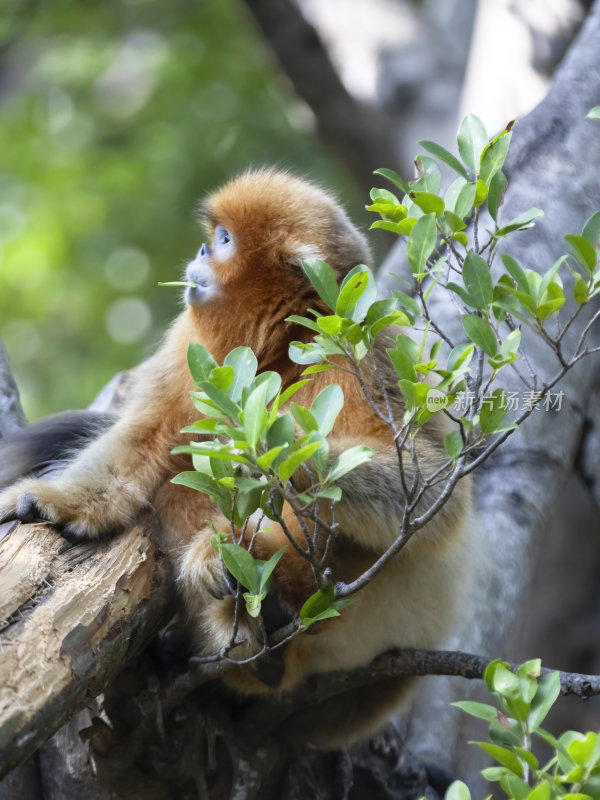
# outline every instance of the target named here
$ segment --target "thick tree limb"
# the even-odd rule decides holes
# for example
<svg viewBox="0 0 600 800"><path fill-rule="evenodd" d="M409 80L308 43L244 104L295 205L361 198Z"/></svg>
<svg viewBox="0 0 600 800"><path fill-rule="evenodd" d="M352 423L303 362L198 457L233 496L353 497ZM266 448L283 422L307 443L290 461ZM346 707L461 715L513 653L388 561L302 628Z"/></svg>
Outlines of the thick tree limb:
<svg viewBox="0 0 600 800"><path fill-rule="evenodd" d="M537 411L476 474L476 506L486 552L490 553L494 571L480 568L481 580L474 599L475 619L470 619L464 631L448 644L482 653L506 653L512 634L514 617L530 572L535 550L572 467L580 439L585 407L597 374L597 356L571 371L557 388L565 392L561 414ZM546 271L568 247L563 238L564 233L579 233L587 217L600 208L600 128L585 118L587 111L597 103L600 80L600 5L598 1L555 78L548 96L534 111L516 125L507 167L509 182L505 205L501 208L501 221L508 221L531 206L543 207L546 216L531 230L514 235L501 249L513 255L525 267ZM447 708L457 692L449 687L446 691L428 692L419 703L411 724L410 742L416 751L448 767L453 758L452 738L456 735L456 719ZM456 342L465 341L459 314L442 292L434 292L427 305L439 326ZM540 379L556 373L558 362L539 338L524 336L523 341ZM404 250L398 247L387 262L387 271L405 272ZM523 391L523 385L506 369L500 383L507 390ZM573 346L590 316L580 318L569 332L569 346ZM599 344L600 332L597 323L591 333L591 346ZM491 227L490 220L481 219L480 230ZM391 289L395 282L389 278L386 285Z"/></svg>
<svg viewBox="0 0 600 800"><path fill-rule="evenodd" d="M353 98L343 85L317 32L303 16L293 0L245 0L247 6L298 94L314 112L320 134L359 182L367 196L372 184L372 172L384 164L397 169L398 158L392 142L389 123L380 110L365 105Z"/></svg>
<svg viewBox="0 0 600 800"><path fill-rule="evenodd" d="M0 614L0 776L21 761L94 697L121 671L165 620L169 605L167 565L157 543L157 522L148 514L138 525L116 540L96 546L83 545L61 553L61 538L48 525L2 525L0 545L0 584L3 588Z"/></svg>

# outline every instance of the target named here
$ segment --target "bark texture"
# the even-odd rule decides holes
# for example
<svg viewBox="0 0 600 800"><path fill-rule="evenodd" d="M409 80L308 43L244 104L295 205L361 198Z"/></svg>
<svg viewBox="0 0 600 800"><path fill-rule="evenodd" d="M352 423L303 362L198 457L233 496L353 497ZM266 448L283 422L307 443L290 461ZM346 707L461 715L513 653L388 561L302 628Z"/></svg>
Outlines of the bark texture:
<svg viewBox="0 0 600 800"><path fill-rule="evenodd" d="M473 601L476 618L452 645L493 657L506 653L513 635L514 622L546 528L571 471L578 452L586 410L599 370L597 355L578 365L555 389L565 392L561 414L538 411L477 472L475 478L478 521L490 558ZM514 256L522 266L545 272L569 247L562 237L567 233L579 233L586 219L600 207L600 132L598 124L585 119L587 111L598 102L597 88L600 82L600 3L596 2L585 24L556 75L546 99L516 126L506 167L509 183L500 218L504 223L532 206L542 207L546 215L533 229L514 235L499 249ZM451 743L459 735L459 715L449 708L450 701L464 697L465 687L455 681L435 692L427 685L411 719L408 740L416 752L447 767L456 763L455 750ZM429 304L431 314L448 334L460 342L464 336L456 307L448 303L443 292L434 292ZM540 339L524 335L522 339L538 377L546 378L558 371L558 362ZM407 273L404 249L398 246L385 265L387 273ZM523 385L506 369L501 382L506 390L523 391ZM572 348L587 321L584 314L570 330L569 344ZM599 345L600 331L597 323L590 335L590 345ZM480 231L492 226L489 220L480 219ZM386 290L397 285L391 275L385 282Z"/></svg>
<svg viewBox="0 0 600 800"><path fill-rule="evenodd" d="M86 544L63 551L59 535L47 525L21 525L6 522L0 544L0 584L3 588L0 613L0 769L2 775L35 750L62 725L99 693L139 651L166 618L168 607L167 565L157 543L157 524L149 515L117 540L97 546Z"/></svg>
<svg viewBox="0 0 600 800"><path fill-rule="evenodd" d="M381 110L357 101L344 87L316 30L303 16L293 0L244 0L247 6L297 93L314 112L320 135L359 183L367 197L371 187L373 171L385 164L394 168L398 168L398 157L393 144L389 122Z"/></svg>

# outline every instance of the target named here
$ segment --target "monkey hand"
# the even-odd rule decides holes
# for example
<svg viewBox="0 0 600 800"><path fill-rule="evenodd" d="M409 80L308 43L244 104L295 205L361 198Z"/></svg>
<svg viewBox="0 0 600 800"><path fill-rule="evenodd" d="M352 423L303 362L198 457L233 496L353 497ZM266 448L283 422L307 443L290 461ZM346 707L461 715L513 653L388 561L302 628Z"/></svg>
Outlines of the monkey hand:
<svg viewBox="0 0 600 800"><path fill-rule="evenodd" d="M132 509L136 512L144 502L132 503L124 486L120 493L114 486L106 485L96 480L88 485L82 480L65 480L65 473L54 480L25 479L0 492L0 522L15 519L22 522L47 521L60 527L62 535L67 539L95 538L103 534L107 534L125 526L133 517Z"/></svg>
<svg viewBox="0 0 600 800"><path fill-rule="evenodd" d="M211 543L211 529L207 528L198 532L192 540L183 550L179 558L178 571L178 579L183 588L185 594L189 597L193 595L200 597L210 596L216 599L221 599L232 593L235 585L234 579L226 568L219 553L213 547Z"/></svg>

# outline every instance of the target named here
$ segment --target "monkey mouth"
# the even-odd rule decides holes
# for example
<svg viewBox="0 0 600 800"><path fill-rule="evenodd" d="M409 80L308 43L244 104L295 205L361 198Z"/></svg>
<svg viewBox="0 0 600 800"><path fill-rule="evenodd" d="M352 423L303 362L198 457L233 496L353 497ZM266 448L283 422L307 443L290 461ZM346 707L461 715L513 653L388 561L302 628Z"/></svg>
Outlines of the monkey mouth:
<svg viewBox="0 0 600 800"><path fill-rule="evenodd" d="M193 282L196 286L188 286L185 291L184 295L184 299L187 304L195 307L203 305L216 294L217 288L214 277L205 270L201 270L193 269L191 264L186 271L186 280Z"/></svg>

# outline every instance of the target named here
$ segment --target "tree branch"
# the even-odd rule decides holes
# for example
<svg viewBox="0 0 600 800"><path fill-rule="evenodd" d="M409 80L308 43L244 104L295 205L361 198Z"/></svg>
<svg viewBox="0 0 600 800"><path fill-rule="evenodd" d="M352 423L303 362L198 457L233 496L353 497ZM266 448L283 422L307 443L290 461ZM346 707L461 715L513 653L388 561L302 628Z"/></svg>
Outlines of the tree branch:
<svg viewBox="0 0 600 800"><path fill-rule="evenodd" d="M44 741L102 690L142 648L168 617L170 599L167 562L157 543L158 526L152 515L148 514L129 531L108 543L89 543L65 550L57 533L45 524L25 525L7 522L0 527L0 584L3 588L0 613L0 776L36 750Z"/></svg>
<svg viewBox="0 0 600 800"><path fill-rule="evenodd" d="M354 175L367 197L372 184L374 170L384 165L398 169L398 157L392 142L389 123L382 111L358 102L344 87L316 30L304 17L293 0L245 0L246 5L298 94L314 112L321 137L343 161L350 173Z"/></svg>

